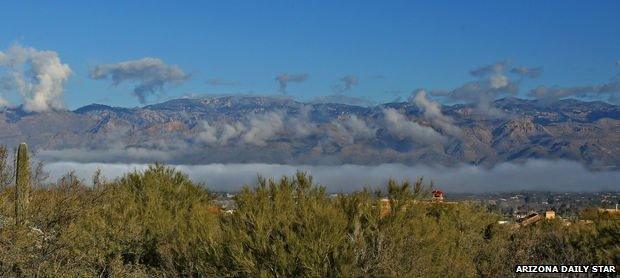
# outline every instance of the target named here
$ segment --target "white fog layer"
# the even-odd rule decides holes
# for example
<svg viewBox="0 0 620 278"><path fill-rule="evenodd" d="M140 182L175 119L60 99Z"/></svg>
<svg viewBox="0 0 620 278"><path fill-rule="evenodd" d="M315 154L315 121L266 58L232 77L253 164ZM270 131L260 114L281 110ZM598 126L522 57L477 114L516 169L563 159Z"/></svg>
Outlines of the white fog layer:
<svg viewBox="0 0 620 278"><path fill-rule="evenodd" d="M620 171L589 171L579 163L566 161L531 160L523 164L503 163L489 169L480 166L464 165L457 167L433 166L408 166L400 164L384 164L376 166L349 165L329 166L262 164L218 164L196 165L170 165L187 174L196 182L205 183L209 189L216 191L236 191L244 185L255 185L257 174L267 177L277 177L294 174L298 170L305 171L311 174L317 183L326 186L329 192L347 192L368 187L383 187L389 178L413 180L423 176L426 181L432 180L437 187L449 192L490 192L528 190L547 191L620 191ZM82 163L68 162L53 162L46 165L46 169L53 174L51 179L58 179L60 174L73 171L88 183L96 169L101 169L104 176L109 179L114 179L128 172L148 168L147 164Z"/></svg>

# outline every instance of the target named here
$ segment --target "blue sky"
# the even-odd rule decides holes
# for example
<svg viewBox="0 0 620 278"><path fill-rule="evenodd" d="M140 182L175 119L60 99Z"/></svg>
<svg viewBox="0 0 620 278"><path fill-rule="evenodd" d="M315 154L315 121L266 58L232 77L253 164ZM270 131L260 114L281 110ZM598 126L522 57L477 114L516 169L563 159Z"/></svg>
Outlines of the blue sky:
<svg viewBox="0 0 620 278"><path fill-rule="evenodd" d="M184 1L60 1L55 2L1 1L0 6L0 49L6 49L16 43L42 50L55 50L64 64L69 64L73 72L64 89L63 101L71 109L95 102L121 106L136 106L140 104L131 94L132 82L112 87L108 81L89 79L89 70L97 65L151 57L159 58L169 65L177 65L192 76L182 84L166 86L166 99L191 94L220 93L248 93L277 94L278 85L274 78L280 73L308 73L307 81L288 85L288 94L294 98L308 99L333 93L332 86L345 75L357 75L360 81L347 95L381 101L393 100L397 91L404 97L416 88L452 89L472 80L469 70L509 58L514 65L544 68L540 78L525 81L520 88L522 93L538 85L576 86L602 83L617 75L620 69L616 64L620 57L620 1L415 1ZM210 86L205 81L215 78L239 83L233 86Z"/></svg>

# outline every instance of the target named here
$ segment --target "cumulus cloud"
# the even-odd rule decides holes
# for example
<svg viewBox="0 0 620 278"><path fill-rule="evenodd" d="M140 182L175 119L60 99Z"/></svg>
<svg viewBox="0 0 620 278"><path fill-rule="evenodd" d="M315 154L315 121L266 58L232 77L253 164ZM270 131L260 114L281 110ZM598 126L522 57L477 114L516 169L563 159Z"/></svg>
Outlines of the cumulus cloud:
<svg viewBox="0 0 620 278"><path fill-rule="evenodd" d="M423 126L415 122L408 119L402 114L395 109L391 108L387 108L383 110L385 126L388 132L393 136L400 140L408 139L422 144L429 145L437 144L437 142L445 142L445 138L431 127Z"/></svg>
<svg viewBox="0 0 620 278"><path fill-rule="evenodd" d="M16 44L11 47L5 52L0 52L0 67L4 67L8 69L5 75L0 78L3 89L16 90L20 93L23 99L24 110L31 112L40 112L63 108L63 104L61 100L65 84L69 78L72 72L70 68L67 64L63 64L56 52L47 50L41 51L31 47L25 47ZM6 100L4 105L9 104ZM2 101L0 97L0 106Z"/></svg>
<svg viewBox="0 0 620 278"><path fill-rule="evenodd" d="M90 73L90 77L96 80L110 79L113 85L117 86L122 83L127 82L132 82L136 83L133 91L134 95L138 98L141 103L146 103L147 97L158 92L163 93L166 84L183 82L189 78L189 75L185 73L182 69L175 65L168 65L158 58L147 57L137 60L126 61L114 64L103 64L95 66Z"/></svg>
<svg viewBox="0 0 620 278"><path fill-rule="evenodd" d="M438 102L434 101L428 99L426 91L422 90L418 90L413 93L411 101L409 102L413 102L423 113L424 118L428 119L434 126L438 127L446 133L453 136L457 136L461 134L461 129L453 123L453 119L449 117L444 115L441 110L441 106Z"/></svg>
<svg viewBox="0 0 620 278"><path fill-rule="evenodd" d="M332 89L333 89L335 93L343 93L351 91L353 87L359 83L359 79L358 76L354 75L347 75L339 79L340 83L333 86Z"/></svg>
<svg viewBox="0 0 620 278"><path fill-rule="evenodd" d="M620 187L617 182L620 178L620 171L591 172L577 162L565 161L531 160L521 164L503 163L489 169L480 166L464 165L454 167L434 166L408 166L400 164L385 164L374 166L351 165L329 166L264 164L219 164L197 165L174 165L177 169L186 173L196 182L204 182L210 189L220 191L236 191L245 185L255 185L257 174L277 178L284 175L292 175L298 170L306 171L313 176L316 182L325 186L329 192L348 192L368 187L383 189L389 178L414 180L421 176L427 181L434 181L435 185L447 192L448 197L452 193L502 192L527 190L564 191L619 191ZM90 179L95 170L102 169L102 173L109 178L116 178L130 171L147 169L147 164L121 164L54 162L46 165L46 169L56 178L72 170L80 177L86 180Z"/></svg>
<svg viewBox="0 0 620 278"><path fill-rule="evenodd" d="M278 82L279 86L279 92L283 94L287 94L287 88L289 83L299 83L303 82L307 80L309 75L307 73L297 74L292 74L284 73L277 76L276 76L275 80Z"/></svg>

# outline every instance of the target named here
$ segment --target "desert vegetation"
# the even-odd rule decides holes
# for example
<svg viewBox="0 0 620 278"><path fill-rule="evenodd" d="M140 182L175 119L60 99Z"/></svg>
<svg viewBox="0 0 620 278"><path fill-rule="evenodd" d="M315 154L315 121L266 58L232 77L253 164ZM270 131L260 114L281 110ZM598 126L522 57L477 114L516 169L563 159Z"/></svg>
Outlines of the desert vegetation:
<svg viewBox="0 0 620 278"><path fill-rule="evenodd" d="M227 276L276 277L357 276L437 277L512 276L515 264L597 264L620 265L620 220L609 215L587 210L583 216L593 222L566 225L559 220L551 220L520 228L498 224L499 215L472 203L445 204L428 202L430 187L421 179L414 182L390 181L383 191L373 192L368 190L332 197L306 173L275 179L258 178L256 185L246 187L234 197L236 206L233 212L224 212L213 202L214 196L207 185L194 183L184 174L164 165L153 165L145 171L129 173L115 180L107 180L97 171L91 181L84 181L69 173L55 183L41 183L41 168L28 162L26 146L22 145L15 157L6 147L0 148L0 276L50 276L93 277L145 276L160 277L191 276L196 277ZM381 198L388 198L389 210L382 212Z"/></svg>

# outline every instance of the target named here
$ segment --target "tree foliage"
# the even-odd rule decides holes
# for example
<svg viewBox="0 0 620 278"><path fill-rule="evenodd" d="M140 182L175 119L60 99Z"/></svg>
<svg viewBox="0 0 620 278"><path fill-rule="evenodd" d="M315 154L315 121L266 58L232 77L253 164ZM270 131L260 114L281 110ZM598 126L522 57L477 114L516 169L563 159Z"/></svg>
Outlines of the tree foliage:
<svg viewBox="0 0 620 278"><path fill-rule="evenodd" d="M11 218L14 201L14 187L4 187L0 195L0 276L88 276L111 277L124 276L263 277L372 276L435 277L512 276L515 264L612 264L617 266L620 262L620 222L616 216L597 215L592 223L574 223L569 226L558 220L544 221L528 227L517 228L497 224L499 216L473 203L437 203L428 201L429 187L421 180L410 182L389 181L384 192L361 191L332 197L308 175L300 172L293 176L276 179L259 178L257 186L245 188L234 197L236 207L232 213L223 212L213 203L213 196L204 185L195 184L184 174L164 165L154 165L143 171L135 171L113 181L107 181L98 173L88 185L70 173L51 186L35 186L30 195L31 204L26 210L25 225L15 225ZM381 213L386 200L390 211Z"/></svg>

